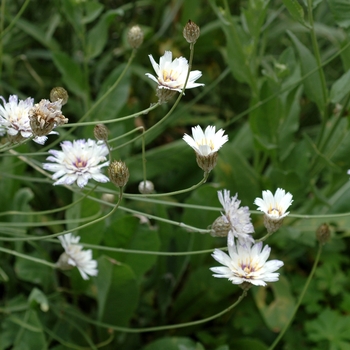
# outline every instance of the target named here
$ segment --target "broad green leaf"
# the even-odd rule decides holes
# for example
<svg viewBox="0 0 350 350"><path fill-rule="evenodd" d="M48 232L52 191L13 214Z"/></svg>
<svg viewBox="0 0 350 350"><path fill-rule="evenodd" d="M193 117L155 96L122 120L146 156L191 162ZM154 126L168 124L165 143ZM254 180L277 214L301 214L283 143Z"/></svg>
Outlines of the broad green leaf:
<svg viewBox="0 0 350 350"><path fill-rule="evenodd" d="M295 305L294 298L291 293L291 288L288 281L284 276L280 276L279 281L269 284L272 290L273 294L273 299L267 306L268 292L269 290L263 287L253 289L253 293L256 304L267 325L269 329L275 332L279 332L288 321L294 309Z"/></svg>
<svg viewBox="0 0 350 350"><path fill-rule="evenodd" d="M16 25L18 27L26 33L31 36L39 42L45 47L53 51L57 51L60 50L60 46L57 41L51 37L47 37L46 32L36 25L27 21L27 20L21 18L17 20Z"/></svg>
<svg viewBox="0 0 350 350"><path fill-rule="evenodd" d="M342 75L339 79L334 82L331 88L330 94L330 98L331 102L336 103L340 103L343 98L350 93L350 70L347 71L347 72Z"/></svg>
<svg viewBox="0 0 350 350"><path fill-rule="evenodd" d="M126 326L133 314L138 304L139 292L137 285L136 278L132 270L127 266L105 256L101 256L98 260L99 273L95 280L96 281L98 306L98 319L106 323L121 326Z"/></svg>
<svg viewBox="0 0 350 350"><path fill-rule="evenodd" d="M313 71L317 68L317 64L316 60L313 55L308 48L299 41L299 40L292 32L288 31L288 34L292 40L297 52L298 52L303 77L306 76L303 81L304 89L306 94L312 101L316 103L320 111L323 111L325 103L325 96L323 96L322 85L319 71L316 70L313 74L309 75L311 71Z"/></svg>
<svg viewBox="0 0 350 350"><path fill-rule="evenodd" d="M86 81L80 65L65 53L56 51L52 53L53 62L62 75L63 80L67 87L68 92L72 91L77 95L85 99L88 88Z"/></svg>
<svg viewBox="0 0 350 350"><path fill-rule="evenodd" d="M304 11L302 7L297 0L283 0L283 2L286 7L293 18L297 21L303 25L308 28L310 28L310 26L305 22L304 15Z"/></svg>
<svg viewBox="0 0 350 350"><path fill-rule="evenodd" d="M104 8L104 5L101 4L97 1L92 1L90 0L83 3L85 11L83 20L81 21L85 24L89 23L93 21L100 15Z"/></svg>
<svg viewBox="0 0 350 350"><path fill-rule="evenodd" d="M171 337L167 338L159 339L142 348L142 350L180 350L178 349L185 350L204 350L203 346L202 346L198 343L195 342L189 338L181 337Z"/></svg>
<svg viewBox="0 0 350 350"><path fill-rule="evenodd" d="M34 197L34 195L31 189L27 188L22 188L18 190L18 191L15 195L13 205L13 209L20 212L26 212L31 211L31 207L30 207L29 203ZM31 221L31 216L16 215L12 215L14 216L11 216L11 221L14 222L22 222Z"/></svg>
<svg viewBox="0 0 350 350"><path fill-rule="evenodd" d="M110 226L108 226L104 235L104 241L106 246L145 251L158 251L160 244L156 230L152 229L147 225L141 225L139 218L132 216L125 216L113 221ZM142 278L143 274L153 266L157 259L157 257L153 255L132 254L113 252L109 252L108 255L118 261L126 264L131 267L138 279Z"/></svg>
<svg viewBox="0 0 350 350"><path fill-rule="evenodd" d="M347 28L350 26L350 10L349 1L347 0L328 0L328 3L332 13L336 22L340 27Z"/></svg>
<svg viewBox="0 0 350 350"><path fill-rule="evenodd" d="M108 38L108 29L110 25L113 21L116 15L115 11L110 11L103 15L100 19L98 23L88 32L87 39L87 47L86 52L87 58L92 59L100 55L104 48L107 42Z"/></svg>
<svg viewBox="0 0 350 350"><path fill-rule="evenodd" d="M62 9L65 16L73 27L75 31L78 36L84 35L83 32L84 32L83 15L83 7L82 3L79 2L74 0L61 0L61 5L62 3L61 9Z"/></svg>

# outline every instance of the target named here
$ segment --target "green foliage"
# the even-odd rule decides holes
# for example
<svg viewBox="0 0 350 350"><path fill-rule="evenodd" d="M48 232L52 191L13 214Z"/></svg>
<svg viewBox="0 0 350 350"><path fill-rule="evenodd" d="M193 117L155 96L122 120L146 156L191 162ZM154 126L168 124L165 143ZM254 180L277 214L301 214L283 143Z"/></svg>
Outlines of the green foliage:
<svg viewBox="0 0 350 350"><path fill-rule="evenodd" d="M347 171L350 167L349 151L350 49L350 8L347 0L310 1L222 0L113 2L105 0L5 1L0 5L0 93L6 101L15 93L21 100L32 96L36 102L48 98L52 86L64 86L70 97L62 109L70 124L57 128L59 135L49 135L44 147L29 140L20 144L7 144L1 128L0 165L0 312L0 349L97 349L188 350L269 349L278 335L288 326L276 349L349 349L350 284L347 277L349 268L350 186ZM211 226L222 210L216 192L226 188L252 210L254 199L267 189L273 192L278 188L291 192L294 200L283 226L265 241L271 248L271 258L284 261L278 282L268 283L267 287L253 287L235 308L207 322L197 322L217 314L237 301L243 291L226 279L213 278L210 268L219 264L211 257L212 249L226 247L227 239L209 235ZM58 149L61 141L94 138L93 129L98 122L108 126L111 159L125 161L131 175L119 203L120 190L110 183L99 183L91 180L83 190L75 185L53 186L51 175L41 169L50 149ZM204 87L188 89L178 102L178 92L168 103L157 105L156 86L144 73L154 74L148 55L152 54L157 63L166 50L172 51L174 57L193 55L192 70L201 70ZM216 166L204 183L203 173L196 163L194 152L181 138L197 124L224 129L230 140L219 150ZM77 268L59 271L57 263L64 251L57 236L68 232L80 236L80 242L98 263L98 274L84 281ZM313 268L318 243L314 233L325 223L329 226L330 241L324 245L320 260L309 284L308 278ZM201 34L192 51L181 33L189 18L200 26ZM134 52L127 41L129 27L139 24L144 33L144 43ZM264 217L251 211L255 240L265 236ZM155 192L148 196L138 194L138 184L145 178L154 182ZM305 285L308 289L300 301Z"/></svg>

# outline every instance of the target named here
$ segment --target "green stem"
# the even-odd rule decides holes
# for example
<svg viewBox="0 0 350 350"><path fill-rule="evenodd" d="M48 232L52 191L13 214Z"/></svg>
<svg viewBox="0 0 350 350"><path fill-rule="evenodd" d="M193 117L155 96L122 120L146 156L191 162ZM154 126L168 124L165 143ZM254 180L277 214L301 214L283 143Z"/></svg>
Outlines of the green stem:
<svg viewBox="0 0 350 350"><path fill-rule="evenodd" d="M301 303L308 288L316 270L321 254L322 250L322 244L319 243L318 251L312 269L308 278L300 295L297 303L288 321L285 325L284 327L268 350L273 350L282 338L294 319L296 313L299 308Z"/></svg>
<svg viewBox="0 0 350 350"><path fill-rule="evenodd" d="M48 266L52 268L56 268L56 265L47 261L33 257L29 256L25 254L20 253L16 251L0 247L0 251L5 253L13 255L24 259L28 260L44 265Z"/></svg>
<svg viewBox="0 0 350 350"><path fill-rule="evenodd" d="M197 325L205 323L215 319L229 312L241 302L248 293L245 289L236 302L227 308L220 312L216 314L206 318L199 320L195 321L163 326L142 328L136 328L120 327L100 322L91 319L81 315L75 312L70 308L66 307L64 311L80 319L92 324L102 327L117 331L128 333L137 333L152 332L173 329L188 327Z"/></svg>

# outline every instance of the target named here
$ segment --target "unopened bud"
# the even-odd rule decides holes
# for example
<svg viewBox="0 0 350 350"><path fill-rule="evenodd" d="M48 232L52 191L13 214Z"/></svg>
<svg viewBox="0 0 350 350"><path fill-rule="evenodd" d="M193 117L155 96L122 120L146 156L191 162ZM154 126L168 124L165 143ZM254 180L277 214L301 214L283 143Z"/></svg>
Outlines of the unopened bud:
<svg viewBox="0 0 350 350"><path fill-rule="evenodd" d="M320 225L316 231L316 237L319 242L323 245L329 241L330 237L330 229L328 224L327 223L323 223L325 224Z"/></svg>
<svg viewBox="0 0 350 350"><path fill-rule="evenodd" d="M139 192L142 194L149 194L153 192L154 190L154 185L151 181L147 180L145 181L141 181L138 187Z"/></svg>
<svg viewBox="0 0 350 350"><path fill-rule="evenodd" d="M128 181L129 177L129 171L125 163L121 161L114 161L109 165L108 169L108 173L110 181L119 187L124 187Z"/></svg>
<svg viewBox="0 0 350 350"><path fill-rule="evenodd" d="M189 20L185 26L183 30L183 35L187 42L190 43L194 43L196 42L200 35L200 29L195 23L190 20Z"/></svg>
<svg viewBox="0 0 350 350"><path fill-rule="evenodd" d="M94 128L94 135L97 140L107 141L108 139L108 131L107 127L103 124L96 124Z"/></svg>
<svg viewBox="0 0 350 350"><path fill-rule="evenodd" d="M164 88L160 88L158 87L156 91L156 95L158 98L159 105L160 104L167 103L176 93L176 91Z"/></svg>
<svg viewBox="0 0 350 350"><path fill-rule="evenodd" d="M55 102L60 100L62 102L60 102L62 106L66 104L68 100L68 96L69 98L67 91L62 87L55 87L51 90L50 95L50 100L51 102Z"/></svg>
<svg viewBox="0 0 350 350"><path fill-rule="evenodd" d="M228 234L231 228L230 223L222 216L221 216L217 218L211 226L211 233L210 231L211 236L216 237L226 237Z"/></svg>
<svg viewBox="0 0 350 350"><path fill-rule="evenodd" d="M144 36L144 34L141 28L137 25L135 25L129 29L127 36L128 41L130 46L135 49L139 48L143 42Z"/></svg>

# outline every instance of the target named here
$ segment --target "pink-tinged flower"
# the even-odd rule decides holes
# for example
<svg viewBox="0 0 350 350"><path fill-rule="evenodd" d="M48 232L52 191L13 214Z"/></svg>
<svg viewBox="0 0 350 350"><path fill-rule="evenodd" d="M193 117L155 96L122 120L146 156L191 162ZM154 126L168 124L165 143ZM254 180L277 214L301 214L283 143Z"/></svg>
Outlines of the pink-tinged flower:
<svg viewBox="0 0 350 350"><path fill-rule="evenodd" d="M54 163L44 163L43 168L54 173L52 177L56 181L53 185L70 185L77 181L78 187L84 187L91 178L98 182L104 183L109 181L109 178L101 173L101 168L109 165L106 156L109 152L107 147L103 141L95 141L90 139L86 140L82 139L73 141L73 143L69 141L65 141L61 143L62 151L50 150L49 153L53 155L46 159Z"/></svg>
<svg viewBox="0 0 350 350"><path fill-rule="evenodd" d="M234 239L228 239L228 255L217 248L212 255L214 259L224 266L210 268L211 271L214 272L213 276L219 278L226 278L234 284L238 285L247 282L257 286L266 286L266 282L273 282L278 281L279 273L274 272L284 265L282 261L276 260L267 261L271 250L267 245L262 249L263 245L262 242L254 244L248 241L241 243L239 240L236 245Z"/></svg>
<svg viewBox="0 0 350 350"><path fill-rule="evenodd" d="M169 89L181 92L184 86L186 79L189 67L187 59L183 57L176 58L172 60L172 51L165 51L165 54L160 58L159 65L154 60L152 55L149 55L149 57L156 75L156 77L149 73L146 73L146 75L157 83L159 88ZM197 70L190 72L188 80L186 85L186 89L189 89L205 85L203 84L194 82L202 76L201 72Z"/></svg>

